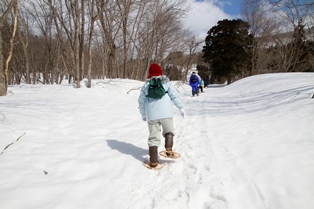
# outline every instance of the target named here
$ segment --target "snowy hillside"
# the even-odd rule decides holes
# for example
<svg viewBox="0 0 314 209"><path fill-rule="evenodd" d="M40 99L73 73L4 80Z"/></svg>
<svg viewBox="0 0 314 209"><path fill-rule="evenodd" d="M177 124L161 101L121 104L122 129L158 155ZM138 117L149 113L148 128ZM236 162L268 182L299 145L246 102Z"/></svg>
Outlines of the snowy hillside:
<svg viewBox="0 0 314 209"><path fill-rule="evenodd" d="M174 150L181 153L181 158L175 160L159 159L167 165L162 170L154 171L143 167L142 161L148 158L147 138L148 132L146 123L142 121L138 109L137 99L143 82L123 79L100 81L94 81L91 89L86 88L76 89L67 84L57 85L22 85L9 87L9 95L0 98L0 208L9 209L101 209L105 208L118 209L162 209L166 208L179 209L312 209L314 204L314 99L310 99L314 92L314 73L291 73L289 74L268 74L249 77L224 87L213 85L198 97L191 97L191 88L187 85L173 81L180 92L187 114L187 118L181 118L178 109L174 119L176 131ZM163 150L163 143L158 149Z"/></svg>

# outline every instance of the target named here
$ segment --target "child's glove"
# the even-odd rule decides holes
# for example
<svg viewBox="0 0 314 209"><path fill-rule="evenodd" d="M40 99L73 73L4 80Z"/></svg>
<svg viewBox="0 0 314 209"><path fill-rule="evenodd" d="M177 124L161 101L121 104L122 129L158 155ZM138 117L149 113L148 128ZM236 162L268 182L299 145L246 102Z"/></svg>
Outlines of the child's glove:
<svg viewBox="0 0 314 209"><path fill-rule="evenodd" d="M180 113L183 118L186 116L186 111L185 113L184 109L180 109Z"/></svg>
<svg viewBox="0 0 314 209"><path fill-rule="evenodd" d="M145 123L147 119L146 116L142 116L142 119Z"/></svg>

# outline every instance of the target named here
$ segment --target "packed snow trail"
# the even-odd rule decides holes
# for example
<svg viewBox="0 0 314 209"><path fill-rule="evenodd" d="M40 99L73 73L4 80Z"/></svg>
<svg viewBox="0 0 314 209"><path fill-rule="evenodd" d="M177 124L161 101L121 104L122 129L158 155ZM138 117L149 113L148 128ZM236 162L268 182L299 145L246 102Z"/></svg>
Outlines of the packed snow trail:
<svg viewBox="0 0 314 209"><path fill-rule="evenodd" d="M277 173L281 166L277 164L275 160L279 155L272 152L274 146L280 148L282 142L271 139L279 132L259 133L260 131L268 130L272 126L276 125L276 120L271 118L286 117L291 120L289 116L280 114L282 108L288 108L301 100L309 102L313 85L305 77L303 86L297 87L301 84L281 86L276 89L268 89L263 84L263 80L270 82L277 82L278 78L266 75L259 77L260 85L256 85L254 90L248 88L238 93L236 87L244 84L240 81L230 87L220 88L218 87L205 89L205 93L197 97L190 97L189 88L184 87L180 89L188 115L186 119L181 119L178 115L175 119L177 133L174 148L182 154L182 159L165 168L170 172L165 176L165 171L149 180L153 191L157 192L152 196L154 208L162 208L172 203L171 207L178 208L256 208L260 209L290 207L288 199L280 204L276 204L273 197L284 198L281 187L273 188L274 194L265 193L265 185L276 185L279 177ZM259 162L258 158L262 158L268 154L274 155L274 168L266 175L255 173L262 169L269 169ZM266 136L264 143L260 143L263 148L260 152L250 150L251 144L256 142L260 138L259 134ZM258 165L256 170L249 170L254 164ZM176 176L180 176L181 182L175 182ZM249 83L255 77L244 80ZM251 159L245 155L251 152ZM174 176L169 182L167 176ZM256 122L260 123L260 128L256 127ZM170 187L171 195L166 192ZM282 153L281 159L287 153ZM285 80L285 75L280 79ZM269 182L269 178L275 181ZM156 184L152 183L158 179ZM174 192L174 188L179 191ZM172 198L167 199L168 195ZM273 202L270 206L269 202Z"/></svg>
<svg viewBox="0 0 314 209"><path fill-rule="evenodd" d="M192 208L205 209L210 208L219 209L230 208L230 204L234 204L232 198L234 196L226 197L231 191L225 191L226 187L234 188L233 182L235 181L237 185L245 188L243 193L244 197L252 196L251 199L244 201L245 205L238 205L239 207L254 208L267 208L264 198L256 185L250 176L244 172L245 168L240 164L236 164L240 160L223 145L219 143L216 139L220 134L220 128L216 126L218 120L214 116L218 113L213 111L212 104L221 102L221 97L214 97L210 96L212 89L208 88L200 96L190 97L189 87L184 85L180 87L182 100L184 100L187 117L183 119L177 114L174 120L175 121L176 135L174 139L174 150L181 153L181 159L172 160L161 171L146 171L144 168L144 175L137 184L132 195L132 200L128 208L135 208L140 206L146 201L146 207L157 208L164 208L166 207L187 209ZM141 193L145 190L141 187L148 187L152 194ZM226 106L233 105L226 101L222 101ZM237 109L233 112L229 112L226 116L236 113ZM163 149L163 142L159 149ZM135 196L140 198L133 199ZM145 196L145 200L141 199Z"/></svg>
<svg viewBox="0 0 314 209"><path fill-rule="evenodd" d="M193 110L196 98L191 98L188 93L183 93L182 98L186 104L186 111L190 113L187 117L183 119L177 114L175 118L175 122L176 134L174 140L174 150L181 153L181 158L173 160L166 159L161 157L160 159L168 162L164 168L158 171L144 170L141 176L141 181L136 183L132 197L133 197L128 208L137 208L144 204L142 203L147 201L146 208L201 208L226 208L224 198L221 191L220 185L216 185L217 181L215 180L210 168L212 151L210 149L210 140L207 131L206 120L199 115L195 115ZM152 194L141 193L146 190L141 187L148 187ZM164 150L164 141L158 149ZM201 108L198 104L196 109Z"/></svg>

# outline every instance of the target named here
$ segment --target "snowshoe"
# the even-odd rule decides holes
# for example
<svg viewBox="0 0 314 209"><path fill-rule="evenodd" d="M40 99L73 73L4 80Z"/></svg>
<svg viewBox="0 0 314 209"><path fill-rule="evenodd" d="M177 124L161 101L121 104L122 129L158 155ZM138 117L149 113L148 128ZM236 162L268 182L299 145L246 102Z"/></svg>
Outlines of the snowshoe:
<svg viewBox="0 0 314 209"><path fill-rule="evenodd" d="M164 150L166 151L162 151L158 154L160 154L160 156L167 158L175 159L180 157L181 156L180 153L172 151L168 151Z"/></svg>
<svg viewBox="0 0 314 209"><path fill-rule="evenodd" d="M144 161L143 163L144 167L145 167L152 170L158 170L162 169L165 165L164 163L158 163L158 165L154 167L150 166L150 162L148 161Z"/></svg>

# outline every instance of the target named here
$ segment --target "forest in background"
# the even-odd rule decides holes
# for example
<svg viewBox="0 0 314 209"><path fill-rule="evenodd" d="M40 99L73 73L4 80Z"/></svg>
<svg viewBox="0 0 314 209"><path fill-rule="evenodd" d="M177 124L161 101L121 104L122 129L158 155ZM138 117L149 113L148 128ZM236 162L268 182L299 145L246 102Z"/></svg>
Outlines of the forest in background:
<svg viewBox="0 0 314 209"><path fill-rule="evenodd" d="M241 48L241 53L227 54L218 54L222 63L235 58L234 62L227 66L217 65L217 59L208 58L204 52L207 46L206 41L211 34L214 41L222 32L227 38L231 30L231 26L216 33L210 33L213 28L221 25L225 20L219 21L215 27L209 28L208 36L202 40L183 27L181 20L190 8L185 0L119 0L115 1L107 0L40 0L34 1L2 0L0 6L0 95L6 95L8 85L24 83L31 84L59 84L65 77L79 88L81 79L87 78L90 88L92 79L117 78L126 78L138 80L146 80L146 72L150 62L156 62L160 64L171 78L184 81L192 65L197 65L201 76L207 76L211 73L215 73L212 82L233 81L247 76L272 72L298 72L302 71L313 72L314 66L314 48L313 44L314 36L314 3L309 0L300 1L296 0L246 0L242 1L241 21L248 24L244 34L245 42L240 35L232 44L237 48ZM211 45L208 50L212 53L217 53ZM225 42L224 47L228 47L231 43Z"/></svg>

